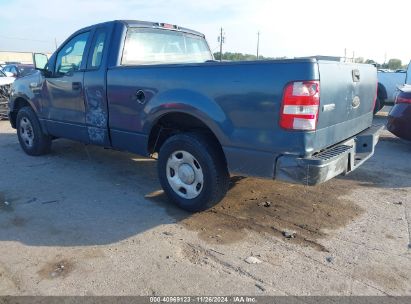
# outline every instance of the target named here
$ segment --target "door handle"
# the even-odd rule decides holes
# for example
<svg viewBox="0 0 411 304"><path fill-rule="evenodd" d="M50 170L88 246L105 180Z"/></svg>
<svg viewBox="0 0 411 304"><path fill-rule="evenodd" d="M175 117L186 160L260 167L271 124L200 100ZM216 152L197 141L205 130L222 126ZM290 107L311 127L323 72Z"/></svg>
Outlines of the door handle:
<svg viewBox="0 0 411 304"><path fill-rule="evenodd" d="M73 82L72 85L72 89L78 91L79 89L80 91L82 86L81 82Z"/></svg>

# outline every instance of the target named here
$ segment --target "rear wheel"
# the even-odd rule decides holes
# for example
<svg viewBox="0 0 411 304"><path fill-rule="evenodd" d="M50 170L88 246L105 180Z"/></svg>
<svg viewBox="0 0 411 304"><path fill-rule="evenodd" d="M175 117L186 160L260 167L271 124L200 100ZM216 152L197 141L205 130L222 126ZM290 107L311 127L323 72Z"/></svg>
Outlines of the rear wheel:
<svg viewBox="0 0 411 304"><path fill-rule="evenodd" d="M170 137L162 146L159 153L158 166L158 172L161 184L168 198L178 206L183 209L193 212L203 210L219 202L227 192L229 180L229 176L224 156L220 148L211 137L202 134L188 133L182 133Z"/></svg>
<svg viewBox="0 0 411 304"><path fill-rule="evenodd" d="M27 154L36 156L46 154L50 151L51 143L51 138L43 133L38 119L35 113L31 107L22 107L18 112L16 122L17 120L17 133L20 144L22 148Z"/></svg>

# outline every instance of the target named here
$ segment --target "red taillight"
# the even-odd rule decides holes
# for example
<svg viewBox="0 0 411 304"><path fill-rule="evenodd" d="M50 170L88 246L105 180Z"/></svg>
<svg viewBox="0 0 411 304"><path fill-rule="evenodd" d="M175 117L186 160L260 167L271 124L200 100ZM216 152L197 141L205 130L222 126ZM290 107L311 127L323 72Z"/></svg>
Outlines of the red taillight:
<svg viewBox="0 0 411 304"><path fill-rule="evenodd" d="M397 97L395 101L395 104L404 103L411 104L411 99L410 97L406 97L398 96Z"/></svg>
<svg viewBox="0 0 411 304"><path fill-rule="evenodd" d="M320 90L319 81L303 81L299 82L293 82L286 85L284 92L280 116L280 125L282 128L296 130L304 130L311 131L316 129L320 100Z"/></svg>

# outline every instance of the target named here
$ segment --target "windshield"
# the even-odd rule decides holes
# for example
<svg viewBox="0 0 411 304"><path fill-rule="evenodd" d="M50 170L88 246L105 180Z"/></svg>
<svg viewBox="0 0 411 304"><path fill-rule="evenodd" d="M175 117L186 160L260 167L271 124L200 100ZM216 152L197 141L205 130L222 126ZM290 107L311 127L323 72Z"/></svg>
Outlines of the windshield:
<svg viewBox="0 0 411 304"><path fill-rule="evenodd" d="M151 64L182 63L200 63L213 59L205 39L202 37L182 32L167 30L139 28L130 28L127 33L122 60L122 65Z"/></svg>
<svg viewBox="0 0 411 304"><path fill-rule="evenodd" d="M3 73L4 72L0 70L0 77L5 77L7 76Z"/></svg>
<svg viewBox="0 0 411 304"><path fill-rule="evenodd" d="M35 68L30 66L20 66L19 68L20 74L21 77L26 76L31 74L35 72Z"/></svg>

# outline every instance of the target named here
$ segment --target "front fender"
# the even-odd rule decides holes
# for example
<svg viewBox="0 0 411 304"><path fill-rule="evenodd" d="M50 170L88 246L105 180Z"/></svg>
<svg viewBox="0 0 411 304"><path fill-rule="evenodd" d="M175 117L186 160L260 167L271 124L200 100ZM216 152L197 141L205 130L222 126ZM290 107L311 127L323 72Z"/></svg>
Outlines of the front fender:
<svg viewBox="0 0 411 304"><path fill-rule="evenodd" d="M15 111L18 104L17 99L23 99L28 102L35 112L39 113L41 109L40 96L41 88L43 81L41 74L38 71L37 73L20 78L14 81L12 86L11 95L9 101L9 107L10 111ZM38 86L33 87L34 83Z"/></svg>
<svg viewBox="0 0 411 304"><path fill-rule="evenodd" d="M16 123L17 113L20 107L29 104L31 108L35 111L36 115L40 116L41 107L40 98L40 89L43 82L40 72L21 78L18 79L13 82L10 96L8 105L9 111L8 115L10 119L11 126L16 129ZM29 85L34 83L39 85L35 88Z"/></svg>
<svg viewBox="0 0 411 304"><path fill-rule="evenodd" d="M213 100L206 96L192 90L180 89L172 90L166 91L154 97L147 105L144 110L147 115L143 125L143 131L145 134L149 134L151 129L161 117L169 113L176 113L176 112L188 114L202 121L214 134L222 145L228 144L228 139L227 134L231 133L233 129L233 125L219 105Z"/></svg>

